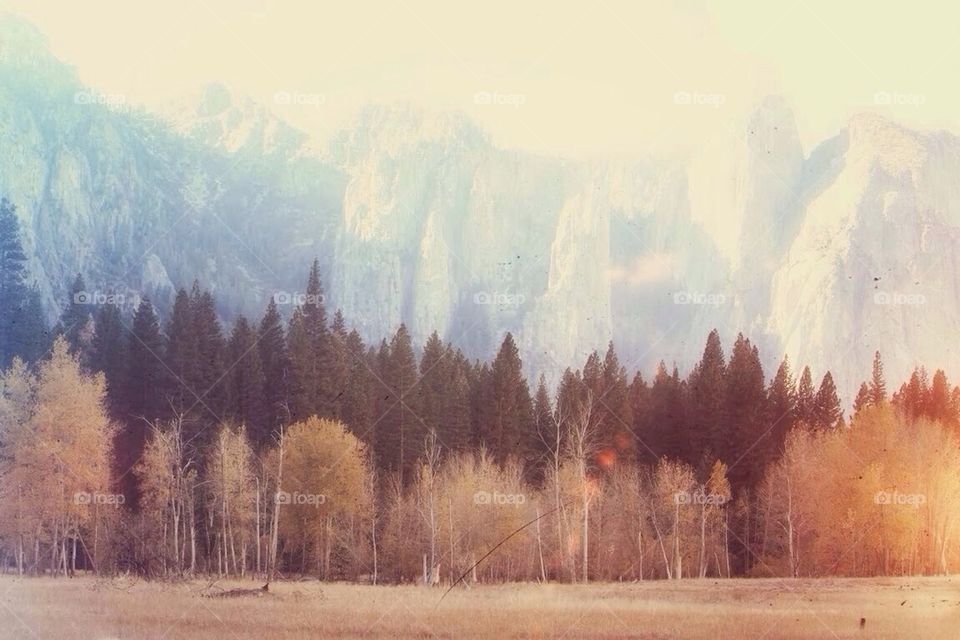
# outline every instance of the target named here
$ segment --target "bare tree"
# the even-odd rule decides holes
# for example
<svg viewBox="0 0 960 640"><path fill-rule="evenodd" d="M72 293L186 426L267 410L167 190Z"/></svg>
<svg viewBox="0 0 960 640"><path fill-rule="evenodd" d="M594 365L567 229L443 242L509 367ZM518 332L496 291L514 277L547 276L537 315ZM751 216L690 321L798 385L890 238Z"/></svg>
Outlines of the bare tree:
<svg viewBox="0 0 960 640"><path fill-rule="evenodd" d="M581 579L585 582L589 581L589 549L590 505L597 493L597 481L591 474L593 461L598 449L597 435L600 417L596 409L592 390L586 389L584 399L568 422L567 455L575 470L578 483L578 492L581 504L581 545L582 549L581 570Z"/></svg>
<svg viewBox="0 0 960 640"><path fill-rule="evenodd" d="M420 470L420 476L416 484L417 494L416 506L422 520L427 525L429 540L429 567L425 559L423 580L425 584L434 584L439 582L439 566L437 554L437 542L439 529L437 499L437 485L441 453L441 446L438 441L435 431L431 430L425 438L423 460Z"/></svg>

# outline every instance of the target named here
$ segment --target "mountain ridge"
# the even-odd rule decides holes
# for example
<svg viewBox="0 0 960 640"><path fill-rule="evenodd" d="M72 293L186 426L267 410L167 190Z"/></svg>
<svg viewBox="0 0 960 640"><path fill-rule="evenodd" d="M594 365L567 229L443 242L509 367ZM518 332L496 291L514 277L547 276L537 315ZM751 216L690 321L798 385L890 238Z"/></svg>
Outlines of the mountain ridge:
<svg viewBox="0 0 960 640"><path fill-rule="evenodd" d="M760 345L768 377L784 352L794 364L833 372L846 404L868 370L874 349L884 352L890 376L900 380L918 363L960 372L958 353L939 344L960 327L960 310L949 292L959 292L960 189L950 178L960 170L960 141L950 132L917 133L874 114L854 115L841 133L804 152L792 112L783 98L768 97L716 154L690 160L564 161L497 147L480 127L460 114L432 113L409 106L371 106L322 146L265 108L215 85L201 92L199 104L167 119L113 103L80 84L70 67L54 62L36 30L0 20L0 33L17 35L0 46L0 138L0 191L17 204L33 275L53 318L76 271L94 286L151 295L165 313L176 289L197 280L216 294L225 322L242 313L257 317L276 291L299 291L307 264L319 255L330 308L340 308L368 342L379 341L404 321L419 342L435 329L476 357L489 357L503 332L515 332L529 373L557 375L612 339L629 367L649 372L660 358L687 368L698 359L708 330L718 327L727 345L740 330ZM924 304L900 304L911 294L925 295ZM17 41L30 41L36 52L18 51ZM838 349L852 357L836 363Z"/></svg>

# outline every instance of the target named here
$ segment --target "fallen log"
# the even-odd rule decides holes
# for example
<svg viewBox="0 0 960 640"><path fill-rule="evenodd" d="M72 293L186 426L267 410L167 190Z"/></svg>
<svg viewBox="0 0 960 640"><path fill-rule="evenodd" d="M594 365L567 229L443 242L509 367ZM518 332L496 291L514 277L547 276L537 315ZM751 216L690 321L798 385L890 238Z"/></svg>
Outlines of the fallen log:
<svg viewBox="0 0 960 640"><path fill-rule="evenodd" d="M239 588L227 590L217 593L210 593L204 594L204 597L213 598L255 597L261 597L268 593L269 593L269 583L268 583L259 588Z"/></svg>

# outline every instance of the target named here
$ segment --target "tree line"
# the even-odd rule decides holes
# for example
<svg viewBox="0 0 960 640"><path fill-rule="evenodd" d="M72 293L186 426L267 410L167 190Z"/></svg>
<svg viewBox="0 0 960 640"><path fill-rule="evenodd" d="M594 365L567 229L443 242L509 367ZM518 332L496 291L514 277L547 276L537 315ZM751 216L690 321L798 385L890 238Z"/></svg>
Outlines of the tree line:
<svg viewBox="0 0 960 640"><path fill-rule="evenodd" d="M420 348L402 324L390 339L368 346L337 311L329 321L316 260L309 271L303 296L272 298L257 323L240 316L224 334L213 295L198 285L178 291L168 318L162 323L149 299L141 299L129 318L114 300L93 305L81 274L75 277L59 323L45 334L41 314L25 333L23 320L39 310L39 294L25 283L26 259L19 246L12 206L0 205L0 287L12 293L0 317L4 372L0 387L0 562L21 572L134 571L148 575L301 573L336 579L452 581L506 536L524 528L470 576L474 579L630 579L763 574L791 575L938 572L955 565L956 550L946 544L957 525L950 500L960 466L954 463L960 394L938 370L930 383L923 368L889 398L879 352L847 423L829 371L816 383L806 366L797 380L786 358L767 382L756 345L739 335L727 359L718 332L710 332L700 361L685 376L661 363L650 381L622 366L612 343L563 375L555 391L541 378L531 391L512 335L507 334L492 362L472 361L434 332ZM825 548L824 532L857 531L900 504L844 502L847 511L824 509L818 502L887 491L924 477L924 503L880 518L884 534L866 557L845 565L840 534ZM887 452L892 440L912 453Z"/></svg>

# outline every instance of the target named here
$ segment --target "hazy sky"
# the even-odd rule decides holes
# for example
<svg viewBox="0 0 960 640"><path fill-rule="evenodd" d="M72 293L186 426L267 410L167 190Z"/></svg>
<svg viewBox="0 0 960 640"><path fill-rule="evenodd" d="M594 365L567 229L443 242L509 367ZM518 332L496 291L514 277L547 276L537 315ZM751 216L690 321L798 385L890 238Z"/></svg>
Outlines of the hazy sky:
<svg viewBox="0 0 960 640"><path fill-rule="evenodd" d="M960 11L954 3L831 0L708 2L695 0L562 3L524 0L471 2L421 0L313 2L257 0L117 1L0 0L1 6L34 22L48 37L54 54L76 66L83 80L106 92L122 93L129 100L155 109L216 79L273 106L277 94L291 96L290 104L274 104L281 115L321 137L341 124L363 103L404 101L432 108L462 110L481 123L500 145L562 155L635 155L664 152L709 140L734 126L765 93L782 93L794 107L806 148L836 131L855 111L876 110L917 127L960 129L957 85L960 80Z"/></svg>

